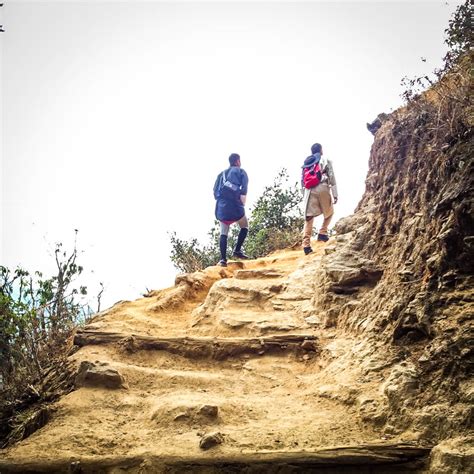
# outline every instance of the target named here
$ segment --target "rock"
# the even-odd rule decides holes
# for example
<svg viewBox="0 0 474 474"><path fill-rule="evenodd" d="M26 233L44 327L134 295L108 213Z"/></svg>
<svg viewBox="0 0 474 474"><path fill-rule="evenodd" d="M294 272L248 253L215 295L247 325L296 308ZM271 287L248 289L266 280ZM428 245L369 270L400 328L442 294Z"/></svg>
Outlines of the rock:
<svg viewBox="0 0 474 474"><path fill-rule="evenodd" d="M224 440L223 435L219 432L214 432L207 434L203 435L199 443L199 447L203 450L207 450L219 444L222 444Z"/></svg>
<svg viewBox="0 0 474 474"><path fill-rule="evenodd" d="M175 281L176 286L183 284L191 287L198 290L206 286L206 275L201 272L197 272L191 273L180 274L176 276Z"/></svg>
<svg viewBox="0 0 474 474"><path fill-rule="evenodd" d="M382 403L378 399L362 396L357 399L358 405L358 413L363 421L370 422L378 426L380 426L384 424L386 420L386 411Z"/></svg>
<svg viewBox="0 0 474 474"><path fill-rule="evenodd" d="M147 310L154 312L162 312L169 309L179 307L187 299L192 295L195 290L192 285L187 283L184 279L180 284L171 288L161 291L157 297L157 301L149 306ZM178 275L186 278L187 274L183 275Z"/></svg>
<svg viewBox="0 0 474 474"><path fill-rule="evenodd" d="M335 223L334 229L337 233L336 242L343 242L347 239L340 238L345 234L349 234L359 228L365 224L367 220L367 216L361 213L357 214L353 214L342 218Z"/></svg>
<svg viewBox="0 0 474 474"><path fill-rule="evenodd" d="M321 324L321 319L316 316L313 315L313 316L306 317L305 320L309 325L316 326Z"/></svg>
<svg viewBox="0 0 474 474"><path fill-rule="evenodd" d="M176 414L174 418L173 417L173 421L184 421L190 419L190 415L188 413L184 412L179 412L181 413Z"/></svg>
<svg viewBox="0 0 474 474"><path fill-rule="evenodd" d="M403 282L407 282L413 280L414 276L413 270L405 269L399 271L398 274L400 276L400 280Z"/></svg>
<svg viewBox="0 0 474 474"><path fill-rule="evenodd" d="M263 334L270 331L285 331L292 330L299 327L297 316L291 314L282 312L274 313L268 312L255 317L255 315L246 315L245 313L232 315L226 315L216 318L218 323L228 328L235 330L245 328Z"/></svg>
<svg viewBox="0 0 474 474"><path fill-rule="evenodd" d="M458 391L459 395L461 401L468 404L472 404L474 407L474 381L471 379L460 382Z"/></svg>
<svg viewBox="0 0 474 474"><path fill-rule="evenodd" d="M460 427L472 425L472 406L465 404L450 405L449 403L443 402L441 403L435 403L425 406L413 413L414 420L412 425L414 430L420 433L420 437L426 440L431 441L442 439L450 435L450 433L457 433Z"/></svg>
<svg viewBox="0 0 474 474"><path fill-rule="evenodd" d="M316 352L317 349L316 346L315 342L310 340L306 340L301 344L301 348L306 351L309 351Z"/></svg>
<svg viewBox="0 0 474 474"><path fill-rule="evenodd" d="M413 365L406 363L401 363L393 368L385 383L382 386L383 393L386 396L391 407L395 408L400 406L405 402L409 402L419 387L419 375L416 369Z"/></svg>
<svg viewBox="0 0 474 474"><path fill-rule="evenodd" d="M429 472L436 474L462 474L472 472L472 466L474 466L474 441L472 437L459 437L443 441L432 449L430 460Z"/></svg>
<svg viewBox="0 0 474 474"><path fill-rule="evenodd" d="M237 270L234 275L235 278L240 279L260 279L277 278L281 278L285 276L285 273L271 268L265 269L241 270Z"/></svg>
<svg viewBox="0 0 474 474"><path fill-rule="evenodd" d="M120 345L128 352L133 353L137 351L138 349L138 345L137 345L135 337L131 336L129 336L120 341Z"/></svg>
<svg viewBox="0 0 474 474"><path fill-rule="evenodd" d="M275 295L275 282L271 280L255 280L230 278L217 281L210 290L204 302L193 311L193 317L194 321L193 326L205 324L212 324L221 316L232 324L236 321L238 326L239 315L244 315L243 320L245 321L245 313L242 309L255 304L256 300L262 309L272 310L272 299ZM247 325L252 319L247 317Z"/></svg>
<svg viewBox="0 0 474 474"><path fill-rule="evenodd" d="M340 308L336 306L329 308L324 314L322 323L324 328L328 328L335 327L337 324L338 317L340 313Z"/></svg>
<svg viewBox="0 0 474 474"><path fill-rule="evenodd" d="M375 283L382 277L383 270L376 265L373 261L360 257L351 252L341 252L328 255L324 261L324 270L332 285L330 289L347 287L351 287Z"/></svg>
<svg viewBox="0 0 474 474"><path fill-rule="evenodd" d="M84 387L88 386L109 388L114 389L125 387L125 379L117 370L109 367L110 366L97 365L91 362L86 361L82 361L75 380L76 387Z"/></svg>
<svg viewBox="0 0 474 474"><path fill-rule="evenodd" d="M346 405L353 405L357 396L359 392L357 388L346 385L332 384L324 385L318 387L316 391L317 395L323 398L340 402Z"/></svg>
<svg viewBox="0 0 474 474"><path fill-rule="evenodd" d="M201 416L202 415L206 416L210 418L217 418L218 414L218 406L212 405L204 405L199 408L198 412Z"/></svg>
<svg viewBox="0 0 474 474"><path fill-rule="evenodd" d="M383 431L383 432L386 437L390 437L395 436L400 434L400 430L393 426L393 425L388 424L384 426Z"/></svg>
<svg viewBox="0 0 474 474"><path fill-rule="evenodd" d="M387 119L388 115L384 113L380 113L371 123L367 123L367 129L373 134L371 135L375 135L382 125Z"/></svg>

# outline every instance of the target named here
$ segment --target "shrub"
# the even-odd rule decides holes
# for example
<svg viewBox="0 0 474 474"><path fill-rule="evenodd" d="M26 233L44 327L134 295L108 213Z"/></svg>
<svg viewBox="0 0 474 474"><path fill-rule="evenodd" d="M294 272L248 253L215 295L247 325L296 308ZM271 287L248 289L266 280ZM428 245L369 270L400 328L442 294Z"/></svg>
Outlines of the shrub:
<svg viewBox="0 0 474 474"><path fill-rule="evenodd" d="M62 244L57 244L54 252L57 269L57 274L50 278L44 278L41 272L30 273L20 268L13 271L0 265L0 447L6 441L17 424L23 410L31 405L53 395L46 395L45 374L49 372L48 382L53 380L52 372L56 371L59 378L63 376L60 371L65 369L65 363L69 339L76 325L86 320L91 313L90 306L80 301L87 293L86 287L74 284L84 269L76 262L78 254L75 244L71 253L62 250Z"/></svg>
<svg viewBox="0 0 474 474"><path fill-rule="evenodd" d="M249 226L249 237L246 242L246 251L255 258L267 255L273 251L300 243L303 223L301 208L302 195L298 185L288 186L288 171L282 168L277 175L272 185L266 187L251 211Z"/></svg>

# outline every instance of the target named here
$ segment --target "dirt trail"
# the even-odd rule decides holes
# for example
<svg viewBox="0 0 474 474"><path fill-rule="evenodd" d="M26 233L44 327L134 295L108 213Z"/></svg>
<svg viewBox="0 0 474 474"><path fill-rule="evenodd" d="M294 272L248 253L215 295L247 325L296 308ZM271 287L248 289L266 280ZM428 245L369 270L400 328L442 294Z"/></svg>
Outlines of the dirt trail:
<svg viewBox="0 0 474 474"><path fill-rule="evenodd" d="M162 460L179 459L191 462L185 470L200 470L190 465L198 460L261 456L274 460L286 454L314 453L324 448L387 443L371 424L363 422L353 401L361 382L361 374L358 368L340 370L337 365L330 366L341 353L349 355L355 342L351 336L317 324L308 304L313 296L313 274L327 245L314 243L315 253L306 257L298 250L281 251L269 257L253 261L231 263L228 268L211 267L202 272L178 278L176 287L153 292L148 296L132 302L121 302L96 317L85 329L88 334L115 334L115 339L95 345L93 340L81 341L82 346L72 357L78 366L86 361L101 369L116 370L124 379L119 388L105 388L103 380L91 381L59 400L49 423L24 441L4 452L0 472L13 472L13 465L36 469L60 470L76 461L81 462L83 472L106 469L106 465L123 465L131 462L131 472L160 472ZM190 347L184 338L200 340L205 347L213 344L223 346L231 340L248 351L214 354L190 349L175 353L158 344L143 350L139 344L140 338L154 341L175 338L177 346ZM203 450L200 443L209 433L217 433L218 444ZM262 343L264 338L281 341L275 345ZM366 380L364 391L371 391L371 382ZM296 336L298 343L287 342Z"/></svg>

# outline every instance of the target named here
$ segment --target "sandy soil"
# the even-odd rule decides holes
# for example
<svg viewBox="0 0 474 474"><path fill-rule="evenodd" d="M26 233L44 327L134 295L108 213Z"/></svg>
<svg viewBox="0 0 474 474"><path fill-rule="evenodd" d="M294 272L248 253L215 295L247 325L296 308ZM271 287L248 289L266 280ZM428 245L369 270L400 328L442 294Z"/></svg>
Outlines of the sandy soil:
<svg viewBox="0 0 474 474"><path fill-rule="evenodd" d="M303 452L328 447L380 442L384 440L371 424L362 422L353 403L361 385L361 373L356 366L352 369L334 362L344 353L349 357L355 341L348 335L307 322L308 313L304 309L311 292L311 279L305 277L324 252L324 244L314 243L315 253L305 257L300 250L282 251L263 259L232 264L226 269L212 267L193 277L192 283L154 292L150 296L131 302L121 302L95 318L87 329L119 333L126 337L132 334L156 337L187 336L245 337L278 334L301 334L317 336L318 352L285 351L276 354L246 355L222 360L196 359L158 350L127 351L122 344L86 345L72 356L76 362L87 361L115 369L126 379L124 388L110 389L99 386L81 387L61 399L56 405L52 421L27 439L2 454L8 460L92 459L107 456L179 456L204 457L263 452ZM199 445L201 438L211 432L220 432L223 442L204 452ZM217 416L204 413L201 408L206 405L217 407ZM368 392L377 384L366 380L363 391Z"/></svg>

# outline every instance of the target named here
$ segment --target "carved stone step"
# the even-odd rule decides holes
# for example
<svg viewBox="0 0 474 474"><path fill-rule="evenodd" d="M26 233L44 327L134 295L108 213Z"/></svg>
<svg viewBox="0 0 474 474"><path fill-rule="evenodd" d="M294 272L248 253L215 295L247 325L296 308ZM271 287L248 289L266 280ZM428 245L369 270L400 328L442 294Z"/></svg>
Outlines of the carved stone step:
<svg viewBox="0 0 474 474"><path fill-rule="evenodd" d="M84 329L77 332L74 338L74 344L81 347L86 345L120 343L128 350L132 351L141 350L162 350L192 358L209 358L220 360L245 354L252 354L261 355L268 353L291 351L295 352L304 351L318 352L316 337L312 335L300 335L288 334L249 338L225 338L203 337L182 337L160 338L150 336L103 332Z"/></svg>

